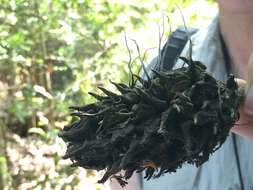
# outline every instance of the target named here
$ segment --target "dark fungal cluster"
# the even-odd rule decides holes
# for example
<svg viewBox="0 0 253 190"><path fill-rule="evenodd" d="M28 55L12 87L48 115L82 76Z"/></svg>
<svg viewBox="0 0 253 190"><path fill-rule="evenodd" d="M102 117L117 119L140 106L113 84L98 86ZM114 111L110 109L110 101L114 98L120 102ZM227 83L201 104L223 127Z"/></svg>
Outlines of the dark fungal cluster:
<svg viewBox="0 0 253 190"><path fill-rule="evenodd" d="M134 82L130 85L126 85L122 83L112 83L117 88L119 92L115 93L101 87L98 88L105 94L103 96L90 92L89 94L97 99L97 102L82 106L75 106L69 107L75 111L71 115L80 118L68 126L64 127L63 131L60 135L67 144L67 150L64 158L70 158L73 162L72 166L78 166L88 169L105 170L105 174L98 182L103 183L109 178L114 177L123 186L127 183L126 180L130 178L134 172L144 172L147 179L160 177L163 173L174 172L181 167L183 163L189 163L198 166L208 160L209 156L221 146L225 140L228 134L230 129L239 118L238 108L241 100L239 93L238 88L233 76L229 76L226 83L216 81L210 73L206 72L206 68L201 62L181 58L188 66L165 72L161 71L153 70L153 75L146 80L137 75L133 75ZM118 174L123 170L125 174Z"/></svg>

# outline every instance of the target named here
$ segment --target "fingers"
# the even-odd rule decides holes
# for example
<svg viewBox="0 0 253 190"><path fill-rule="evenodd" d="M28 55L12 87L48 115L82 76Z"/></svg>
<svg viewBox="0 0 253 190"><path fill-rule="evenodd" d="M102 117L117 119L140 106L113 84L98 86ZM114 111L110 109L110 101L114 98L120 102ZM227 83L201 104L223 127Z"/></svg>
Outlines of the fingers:
<svg viewBox="0 0 253 190"><path fill-rule="evenodd" d="M245 100L243 110L244 108L245 113L250 114L248 115L253 115L253 89L252 84L251 86L247 86L246 89L246 93L247 95Z"/></svg>
<svg viewBox="0 0 253 190"><path fill-rule="evenodd" d="M242 79L236 78L235 79L235 80L237 84L239 87L245 85L246 83L246 81Z"/></svg>
<svg viewBox="0 0 253 190"><path fill-rule="evenodd" d="M246 81L242 79L235 79L238 85L239 86L246 85L245 90L245 96L246 96L243 107L243 111L248 115L253 115L253 50L252 52L249 59L247 71L247 79Z"/></svg>
<svg viewBox="0 0 253 190"><path fill-rule="evenodd" d="M247 114L252 115L253 115L253 50L252 52L249 59L248 65L247 82L245 91L246 97L244 105L244 110Z"/></svg>
<svg viewBox="0 0 253 190"><path fill-rule="evenodd" d="M248 66L247 81L252 87L253 81L253 51L252 51L249 59Z"/></svg>

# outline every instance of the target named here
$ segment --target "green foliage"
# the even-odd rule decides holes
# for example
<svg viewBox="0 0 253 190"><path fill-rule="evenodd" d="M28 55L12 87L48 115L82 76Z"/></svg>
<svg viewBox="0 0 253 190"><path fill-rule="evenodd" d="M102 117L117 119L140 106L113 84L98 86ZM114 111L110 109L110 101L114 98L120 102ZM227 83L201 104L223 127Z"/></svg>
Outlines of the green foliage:
<svg viewBox="0 0 253 190"><path fill-rule="evenodd" d="M6 161L7 161L5 157L0 157L0 163L6 163Z"/></svg>
<svg viewBox="0 0 253 190"><path fill-rule="evenodd" d="M68 106L86 104L95 100L87 92L96 91L98 86L105 86L110 89L114 87L109 81L128 83L129 79L128 62L129 58L124 39L125 30L132 56L132 69L136 74L140 68L140 64L134 43L130 39L135 39L140 47L142 57L146 49L158 46L158 23L162 27L162 12L165 18L165 37L179 25L183 25L183 19L179 9L179 6L185 18L186 25L199 27L216 14L216 6L212 0L205 1L199 0L156 0L131 0L127 1L107 0L2 0L0 7L0 84L8 84L8 93L0 92L0 99L7 99L5 107L0 112L7 112L6 120L8 127L20 135L37 134L48 143L53 143L56 138L58 131L72 119L69 115ZM57 185L58 178L49 179L47 175L38 185L44 190L46 182L50 181L52 189ZM63 171L58 171L68 176L74 173L74 168L66 167ZM57 165L60 159L59 154L53 154L54 164ZM0 162L4 162L4 158L0 157ZM75 180L70 184L77 184ZM149 55L145 61L150 60ZM168 17L169 25L167 23Z"/></svg>
<svg viewBox="0 0 253 190"><path fill-rule="evenodd" d="M34 127L33 128L29 128L28 131L28 133L32 133L37 134L43 137L46 137L47 134L46 133L43 129Z"/></svg>
<svg viewBox="0 0 253 190"><path fill-rule="evenodd" d="M8 171L7 168L3 167L6 163L7 165L7 159L4 157L0 156L0 167L1 165L0 169L1 169L0 173L1 173L6 176L7 176L7 180L10 181L14 180L12 178L12 177Z"/></svg>
<svg viewBox="0 0 253 190"><path fill-rule="evenodd" d="M192 0L148 1L140 0L122 1L110 0L73 0L69 1L63 0L50 1L44 0L3 0L1 4L0 15L0 72L5 74L0 80L8 83L10 87L16 87L12 94L13 102L6 110L23 125L33 125L26 128L36 126L49 128L55 126L55 121L64 120L68 113L67 106L78 104L85 104L95 99L87 95L87 91L94 91L97 86L103 85L110 86L109 79L116 81L128 81L128 70L127 65L128 57L122 36L125 30L128 34L132 32L143 53L151 43L142 36L142 39L137 39L141 32L149 33L153 30L158 28L156 23L162 16L161 12L169 16L171 26L183 25L182 18L178 11L179 5L184 14L191 19L189 25L200 18L195 9L187 10L190 5L197 2ZM134 71L137 72L140 64L136 58L132 65ZM35 122L26 122L29 117L35 118ZM149 38L158 39L153 33ZM135 47L131 45L132 54Z"/></svg>

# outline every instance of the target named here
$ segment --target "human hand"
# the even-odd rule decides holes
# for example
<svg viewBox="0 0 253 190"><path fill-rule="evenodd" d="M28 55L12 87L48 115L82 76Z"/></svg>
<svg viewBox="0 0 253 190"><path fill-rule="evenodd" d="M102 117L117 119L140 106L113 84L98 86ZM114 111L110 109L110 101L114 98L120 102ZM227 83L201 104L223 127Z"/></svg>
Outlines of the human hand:
<svg viewBox="0 0 253 190"><path fill-rule="evenodd" d="M247 138L253 141L253 52L252 52L249 60L248 65L247 81L241 79L237 79L237 83L239 86L246 85L245 92L246 97L244 102L240 107L239 112L240 110L240 119L231 130L233 132L239 135Z"/></svg>

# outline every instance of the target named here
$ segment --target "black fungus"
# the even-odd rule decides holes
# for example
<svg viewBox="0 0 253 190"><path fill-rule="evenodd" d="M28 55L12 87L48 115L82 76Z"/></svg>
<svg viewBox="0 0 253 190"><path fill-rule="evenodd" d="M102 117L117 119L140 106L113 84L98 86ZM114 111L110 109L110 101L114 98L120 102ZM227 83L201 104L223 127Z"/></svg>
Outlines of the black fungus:
<svg viewBox="0 0 253 190"><path fill-rule="evenodd" d="M134 78L144 85L139 85L135 83L129 86L121 83L119 84L112 82L118 90L118 94L101 87L99 89L106 95L102 96L94 93L89 93L98 100L97 102L83 106L75 106L71 107L75 112L71 114L80 118L79 120L66 127L60 135L68 145L65 158L70 158L75 166L97 170L105 170L105 175L98 181L103 184L108 178L113 177L123 186L127 183L126 180L130 178L135 171L140 172L145 172L145 178L158 177L167 172L175 172L177 168L181 167L183 163L189 163L198 166L208 160L210 155L223 144L231 128L239 118L239 114L238 110L240 102L238 87L232 75L229 76L226 84L215 80L211 74L205 71L206 67L199 61L190 61L185 58L182 58L189 66L165 72L154 70L151 78L147 81L138 76L134 75ZM122 170L126 171L123 175L118 173Z"/></svg>

